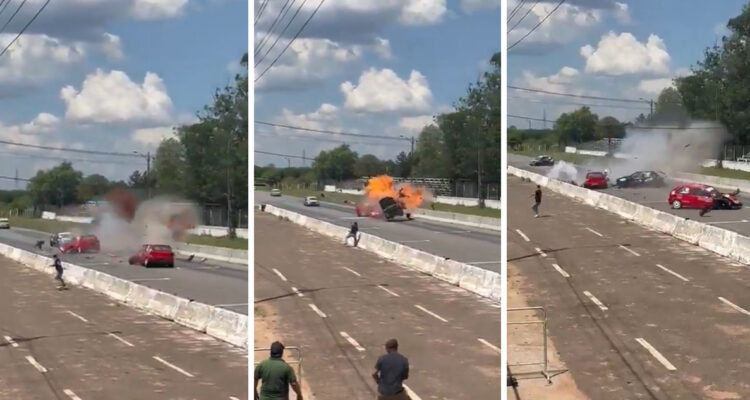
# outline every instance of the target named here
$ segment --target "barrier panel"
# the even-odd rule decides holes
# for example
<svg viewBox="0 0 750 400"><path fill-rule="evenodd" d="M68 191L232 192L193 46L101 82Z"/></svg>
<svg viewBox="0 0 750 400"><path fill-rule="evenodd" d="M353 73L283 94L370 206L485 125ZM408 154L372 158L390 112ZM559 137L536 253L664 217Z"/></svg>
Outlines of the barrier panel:
<svg viewBox="0 0 750 400"><path fill-rule="evenodd" d="M508 357L508 367L513 367L538 365L542 366L541 374L545 377L548 383L551 383L551 375L549 372L547 334L547 314L544 307L523 307L519 308L508 308L507 312L536 311L540 311L542 314L542 318L537 320L525 321L508 321L507 325L511 326L516 325L541 325L543 332L543 350L541 360L529 362L525 362L512 364L510 361L510 357Z"/></svg>

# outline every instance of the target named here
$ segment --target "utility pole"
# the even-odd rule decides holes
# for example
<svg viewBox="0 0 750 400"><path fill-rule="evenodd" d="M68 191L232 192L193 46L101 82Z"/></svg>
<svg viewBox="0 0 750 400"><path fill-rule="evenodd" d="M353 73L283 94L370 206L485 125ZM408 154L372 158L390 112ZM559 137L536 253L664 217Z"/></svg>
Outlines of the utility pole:
<svg viewBox="0 0 750 400"><path fill-rule="evenodd" d="M652 98L650 101L650 113L649 117L651 117L653 116L654 108L654 101Z"/></svg>
<svg viewBox="0 0 750 400"><path fill-rule="evenodd" d="M543 109L543 113L544 129L548 128L547 127L546 112L546 109Z"/></svg>
<svg viewBox="0 0 750 400"><path fill-rule="evenodd" d="M302 153L302 166L305 167L306 167L306 160L305 151L303 148Z"/></svg>
<svg viewBox="0 0 750 400"><path fill-rule="evenodd" d="M236 235L233 224L232 205L231 201L232 197L231 174L232 161L230 156L231 152L231 135L229 132L227 135L227 154L226 158L228 162L227 163L227 222L228 234L231 239L235 239Z"/></svg>
<svg viewBox="0 0 750 400"><path fill-rule="evenodd" d="M413 155L415 142L415 138L413 135L411 138L411 145L410 158Z"/></svg>
<svg viewBox="0 0 750 400"><path fill-rule="evenodd" d="M151 158L150 151L148 151L146 156L147 164L146 180L147 190L147 198L150 199L151 197L151 179L150 172Z"/></svg>

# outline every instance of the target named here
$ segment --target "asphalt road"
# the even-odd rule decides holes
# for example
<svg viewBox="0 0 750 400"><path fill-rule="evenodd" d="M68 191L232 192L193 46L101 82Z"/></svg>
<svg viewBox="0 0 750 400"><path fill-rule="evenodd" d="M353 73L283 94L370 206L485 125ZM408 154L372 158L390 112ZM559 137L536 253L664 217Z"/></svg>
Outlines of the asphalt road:
<svg viewBox="0 0 750 400"><path fill-rule="evenodd" d="M166 268L145 268L141 266L132 266L128 264L129 254L122 252L108 252L105 247L101 253L77 254L66 254L61 256L63 261L100 271L156 289L201 302L226 308L239 313L248 314L247 286L248 282L248 269L246 265L234 265L213 262L209 260L203 263L185 261L185 257L178 255L174 269ZM0 242L29 251L50 256L59 251L49 247L49 234L18 228L12 228L8 230L0 230ZM45 245L41 251L34 247L36 240L45 240Z"/></svg>
<svg viewBox="0 0 750 400"><path fill-rule="evenodd" d="M526 292L528 304L548 307L550 336L580 389L591 399L731 399L750 398L747 374L750 362L750 275L747 267L676 239L638 226L609 213L550 192L545 191L540 218L533 218L530 201L534 185L509 176L508 191L509 218L508 225L508 259L523 275L530 287Z"/></svg>
<svg viewBox="0 0 750 400"><path fill-rule="evenodd" d="M83 288L58 291L52 278L4 258L0 258L0 398L31 400L134 400L149 399L182 400L202 399L235 400L248 398L247 377L248 360L246 350L237 348L195 331L116 303L105 296Z"/></svg>
<svg viewBox="0 0 750 400"><path fill-rule="evenodd" d="M341 204L322 202L320 207L304 207L302 198L288 196L272 197L266 192L255 191L255 204L266 203L347 228L356 220L361 231L440 256L471 264L484 269L500 272L501 265L500 246L500 232L438 222L415 219L410 221L396 221L388 222L384 220L365 217L357 217L353 207Z"/></svg>
<svg viewBox="0 0 750 400"><path fill-rule="evenodd" d="M286 346L300 346L303 351L303 374L317 399L334 400L368 400L376 397L375 385L371 377L377 358L384 353L383 345L389 338L397 338L400 344L400 352L410 359L411 377L405 382L415 396L411 399L498 399L502 390L499 347L501 314L499 306L454 286L378 258L372 254L343 244L267 214L255 214L255 227L263 235L255 235L255 295L256 317L273 313L277 331L282 332Z"/></svg>
<svg viewBox="0 0 750 400"><path fill-rule="evenodd" d="M673 180L669 179L665 188L629 188L621 189L613 188L601 190L606 193L662 211L683 217L698 220L703 223L710 224L745 235L750 237L750 196L739 194L744 207L738 210L713 210L704 217L700 217L698 209L687 209L673 210L667 202L668 193L673 188L683 183L689 183L683 180ZM531 167L527 165L530 158L522 156L509 154L509 163L514 166L538 173L543 175L547 174L551 167ZM579 176L578 183L582 182L585 168L578 166L582 176ZM620 176L612 176L613 180Z"/></svg>

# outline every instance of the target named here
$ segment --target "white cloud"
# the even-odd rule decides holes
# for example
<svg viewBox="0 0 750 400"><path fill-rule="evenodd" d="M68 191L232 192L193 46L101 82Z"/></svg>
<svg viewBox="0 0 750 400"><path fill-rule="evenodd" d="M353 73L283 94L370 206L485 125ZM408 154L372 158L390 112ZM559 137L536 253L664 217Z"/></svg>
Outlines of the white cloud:
<svg viewBox="0 0 750 400"><path fill-rule="evenodd" d="M131 138L133 141L141 145L149 147L157 147L163 140L176 137L174 126L166 126L138 129L132 132Z"/></svg>
<svg viewBox="0 0 750 400"><path fill-rule="evenodd" d="M501 0L461 0L460 6L463 11L467 13L473 13L478 11L492 9L501 7Z"/></svg>
<svg viewBox="0 0 750 400"><path fill-rule="evenodd" d="M534 31L532 35L527 36L515 49L540 47L545 48L553 48L559 45L568 43L582 35L587 30L600 24L604 20L605 11L576 5L563 4L553 13L556 4L541 2L531 9L531 13L517 26L508 32L508 45L513 45L529 32L543 19L551 13L550 17ZM526 13L526 5L512 18L508 29L512 28ZM513 9L519 0L513 0L508 3L509 10Z"/></svg>
<svg viewBox="0 0 750 400"><path fill-rule="evenodd" d="M621 24L627 25L632 23L632 19L629 8L628 4L617 2L615 4L615 17L617 21Z"/></svg>
<svg viewBox="0 0 750 400"><path fill-rule="evenodd" d="M647 79L639 81L638 89L643 92L648 94L657 95L665 88L673 86L672 78L659 78L655 79Z"/></svg>
<svg viewBox="0 0 750 400"><path fill-rule="evenodd" d="M404 117L399 120L399 127L404 129L413 134L418 134L425 126L433 124L434 120L432 115L419 115L421 116L409 117Z"/></svg>
<svg viewBox="0 0 750 400"><path fill-rule="evenodd" d="M340 88L345 97L345 108L352 111L376 113L385 112L424 112L430 110L432 101L432 94L426 78L418 71L412 70L408 80L401 80L394 71L387 69L377 70L373 67L361 74L357 85L348 81L341 84Z"/></svg>
<svg viewBox="0 0 750 400"><path fill-rule="evenodd" d="M24 34L0 59L0 85L6 85L18 87L37 87L49 80L60 76L69 68L80 63L85 57L85 50L83 44L69 44L43 34ZM13 34L0 34L0 43L8 43L17 35Z"/></svg>
<svg viewBox="0 0 750 400"><path fill-rule="evenodd" d="M416 26L432 25L442 21L447 11L446 4L446 0L409 0L404 2L405 4L400 15L399 20L403 25Z"/></svg>
<svg viewBox="0 0 750 400"><path fill-rule="evenodd" d="M172 18L181 15L185 7L188 3L188 0L134 0L132 7L132 13L134 17L144 20L152 20Z"/></svg>
<svg viewBox="0 0 750 400"><path fill-rule="evenodd" d="M374 46L373 44L374 52L377 54L383 59L389 60L393 58L392 51L389 40L383 38L377 37Z"/></svg>
<svg viewBox="0 0 750 400"><path fill-rule="evenodd" d="M108 33L104 33L101 41L98 45L99 50L112 60L118 60L123 58L123 52L122 47L121 40L119 36Z"/></svg>
<svg viewBox="0 0 750 400"><path fill-rule="evenodd" d="M662 39L656 35L651 34L646 43L641 43L630 33L625 32L618 35L612 31L602 37L596 49L590 45L583 46L580 50L580 54L586 61L585 72L612 75L640 74L645 73L665 75L669 73L670 61L670 56Z"/></svg>
<svg viewBox="0 0 750 400"><path fill-rule="evenodd" d="M288 109L284 108L280 116L276 117L276 122L282 124L310 129L325 130L323 129L334 130L339 130L338 120L339 112L338 107L324 102L316 111L309 113L296 114ZM282 128L276 128L277 130L284 131L288 133L289 131ZM316 134L314 132L310 134Z"/></svg>
<svg viewBox="0 0 750 400"><path fill-rule="evenodd" d="M0 121L0 137L4 140L25 144L34 145L39 145L46 141L42 135L53 132L55 128L59 126L60 122L60 118L48 113L41 113L29 122L15 125L5 125Z"/></svg>
<svg viewBox="0 0 750 400"><path fill-rule="evenodd" d="M542 76L538 77L530 71L522 71L522 86L532 89L548 91L570 93L577 94L581 90L575 88L580 76L580 72L575 68L564 66L555 74L548 76Z"/></svg>
<svg viewBox="0 0 750 400"><path fill-rule="evenodd" d="M103 123L126 122L169 122L172 109L172 102L161 79L156 73L147 72L141 85L134 83L123 71L112 71L108 73L98 68L95 73L88 75L79 90L69 85L60 90L60 95L67 106L65 118L78 123Z"/></svg>

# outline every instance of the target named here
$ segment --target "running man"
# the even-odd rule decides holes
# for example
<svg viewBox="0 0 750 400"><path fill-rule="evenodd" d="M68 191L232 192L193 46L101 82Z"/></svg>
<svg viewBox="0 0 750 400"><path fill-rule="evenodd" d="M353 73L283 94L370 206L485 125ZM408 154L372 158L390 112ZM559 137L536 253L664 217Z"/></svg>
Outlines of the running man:
<svg viewBox="0 0 750 400"><path fill-rule="evenodd" d="M532 210L534 211L535 217L536 218L540 217L539 216L539 207L541 203L542 199L542 195L541 186L537 185L536 191L534 193L533 197L535 198L535 202L532 206Z"/></svg>
<svg viewBox="0 0 750 400"><path fill-rule="evenodd" d="M288 363L283 360L284 345L277 341L271 344L270 351L270 358L263 361L257 365L255 369L254 386L254 400L290 400L289 387L291 386L297 396L297 400L303 400L302 390L293 369ZM261 383L260 394L258 391L258 383Z"/></svg>
<svg viewBox="0 0 750 400"><path fill-rule="evenodd" d="M354 247L356 247L358 243L358 235L357 237L358 231L358 224L359 223L355 222L351 225L350 230L345 239L345 245L350 237L354 239Z"/></svg>
<svg viewBox="0 0 750 400"><path fill-rule="evenodd" d="M66 289L67 287L65 282L63 279L63 270L62 263L58 255L56 254L55 254L53 255L54 263L53 265L56 270L56 275L55 279L59 281L61 285L57 288L60 289Z"/></svg>
<svg viewBox="0 0 750 400"><path fill-rule="evenodd" d="M403 385L403 381L409 378L409 360L398 352L398 341L395 339L390 339L385 344L386 354L380 357L377 361L375 367L375 371L372 375L378 387L378 400L410 400Z"/></svg>

